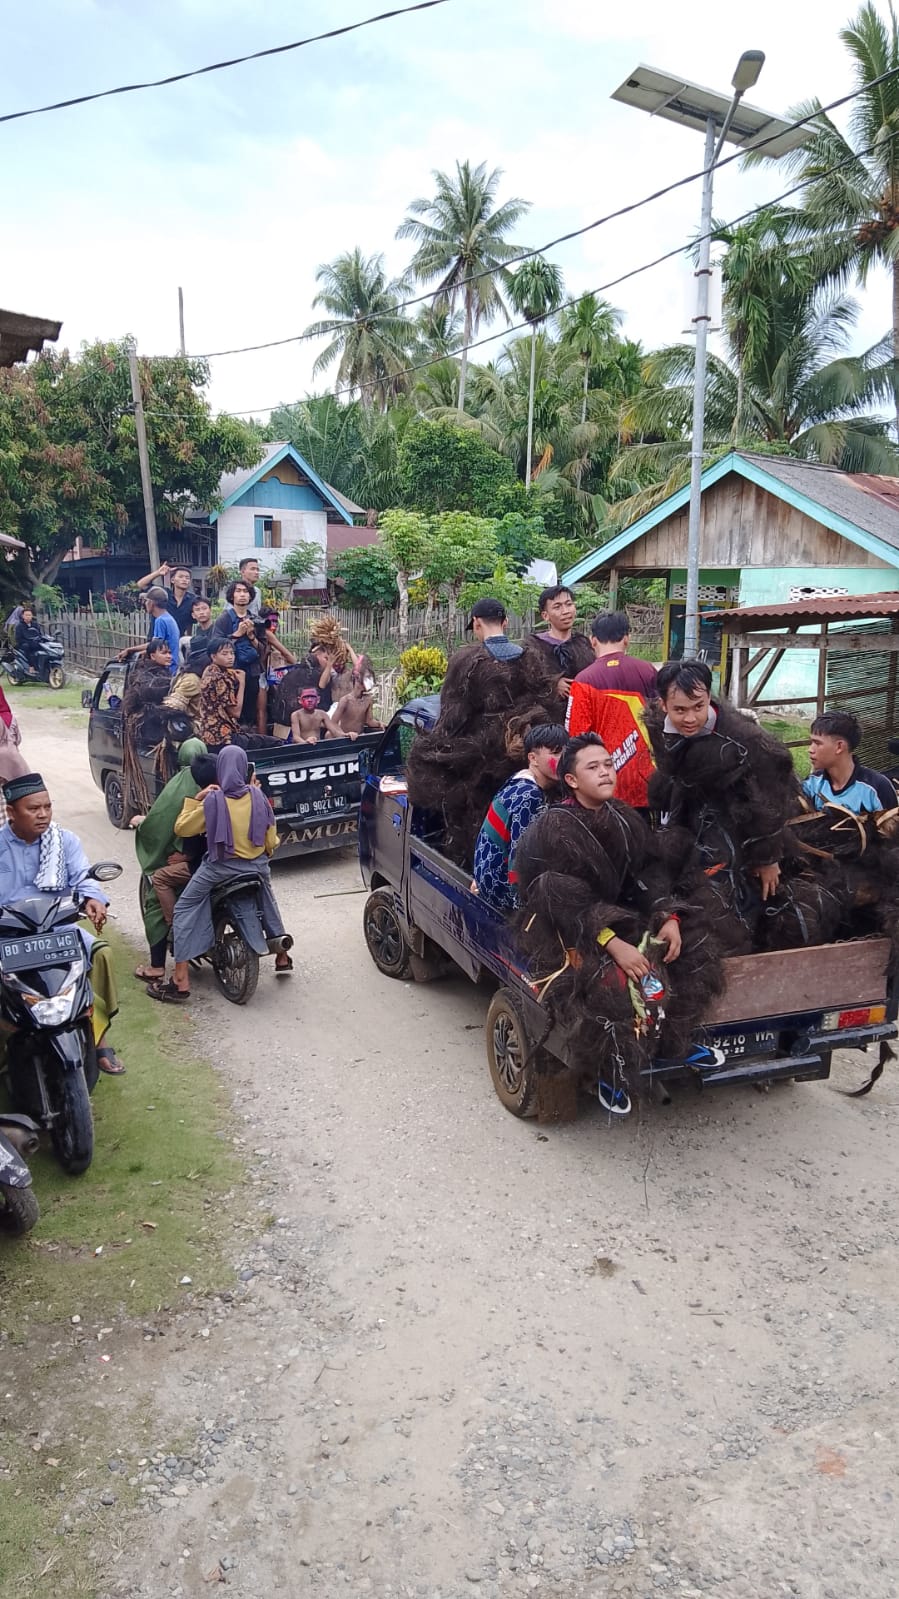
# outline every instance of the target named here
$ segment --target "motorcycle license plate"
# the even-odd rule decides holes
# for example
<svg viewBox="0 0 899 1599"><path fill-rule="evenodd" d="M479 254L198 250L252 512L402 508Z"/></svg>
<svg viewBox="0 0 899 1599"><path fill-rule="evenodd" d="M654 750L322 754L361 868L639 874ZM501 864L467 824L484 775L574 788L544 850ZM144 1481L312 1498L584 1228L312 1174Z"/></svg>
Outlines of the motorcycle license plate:
<svg viewBox="0 0 899 1599"><path fill-rule="evenodd" d="M0 969L13 972L43 966L67 964L79 958L82 952L82 947L78 932L73 928L42 934L36 934L13 939L0 937Z"/></svg>
<svg viewBox="0 0 899 1599"><path fill-rule="evenodd" d="M778 1047L778 1036L775 1031L767 1029L747 1029L739 1032L714 1034L704 1041L711 1047L722 1050L728 1059L738 1058L753 1059L775 1053Z"/></svg>

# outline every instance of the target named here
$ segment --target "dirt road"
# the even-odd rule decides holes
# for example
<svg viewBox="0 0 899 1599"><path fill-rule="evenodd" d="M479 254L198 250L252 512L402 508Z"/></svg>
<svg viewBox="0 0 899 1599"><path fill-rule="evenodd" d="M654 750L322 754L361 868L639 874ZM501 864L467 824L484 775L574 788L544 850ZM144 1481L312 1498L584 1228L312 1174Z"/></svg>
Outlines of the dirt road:
<svg viewBox="0 0 899 1599"><path fill-rule="evenodd" d="M138 1340L117 1387L122 1422L148 1402L179 1444L171 1456L136 1470L144 1508L120 1539L101 1592L139 1599L208 1594L214 1579L240 1599L352 1593L437 1599L538 1593L558 1599L649 1595L892 1599L896 1591L897 1374L897 1087L893 1070L868 1099L852 1102L835 1092L839 1082L862 1081L862 1057L848 1058L832 1083L693 1097L611 1128L598 1112L548 1134L503 1112L488 1083L482 1031L486 997L462 980L418 987L380 978L362 944L357 865L346 853L283 865L275 887L297 941L297 976L279 985L267 969L247 1010L228 1008L203 977L196 984L195 1019L232 1092L254 1179L246 1203L260 1235L233 1250L241 1275L234 1298L188 1309L166 1339ZM109 828L88 772L83 731L34 716L24 735L54 791L59 819L79 832L91 854L126 858L130 872L114 892L124 929L139 934L131 840Z"/></svg>

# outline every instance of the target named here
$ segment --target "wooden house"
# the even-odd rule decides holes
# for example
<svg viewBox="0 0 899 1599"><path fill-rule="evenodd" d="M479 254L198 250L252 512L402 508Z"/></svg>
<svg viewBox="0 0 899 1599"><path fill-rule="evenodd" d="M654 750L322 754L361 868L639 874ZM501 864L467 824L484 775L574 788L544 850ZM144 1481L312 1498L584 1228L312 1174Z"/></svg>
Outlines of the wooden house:
<svg viewBox="0 0 899 1599"><path fill-rule="evenodd" d="M851 473L794 458L733 451L703 473L700 533L701 654L715 667L724 667L724 637L714 611L736 606L776 605L831 596L867 595L899 589L899 478ZM587 579L607 578L612 604L621 576L662 577L666 585L664 657L681 654L685 605L689 489L687 485L566 571L562 580L571 584ZM798 650L785 654L768 690L791 700L814 690L811 654Z"/></svg>

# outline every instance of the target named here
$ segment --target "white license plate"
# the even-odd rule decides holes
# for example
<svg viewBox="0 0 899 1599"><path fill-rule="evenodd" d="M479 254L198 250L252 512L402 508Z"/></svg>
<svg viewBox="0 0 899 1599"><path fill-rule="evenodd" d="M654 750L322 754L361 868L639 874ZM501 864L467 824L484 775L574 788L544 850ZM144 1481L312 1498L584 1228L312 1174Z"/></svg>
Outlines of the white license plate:
<svg viewBox="0 0 899 1599"><path fill-rule="evenodd" d="M741 1058L751 1059L776 1053L778 1045L778 1033L769 1029L748 1029L743 1031L722 1033L710 1035L704 1040L710 1048L721 1049L728 1059Z"/></svg>

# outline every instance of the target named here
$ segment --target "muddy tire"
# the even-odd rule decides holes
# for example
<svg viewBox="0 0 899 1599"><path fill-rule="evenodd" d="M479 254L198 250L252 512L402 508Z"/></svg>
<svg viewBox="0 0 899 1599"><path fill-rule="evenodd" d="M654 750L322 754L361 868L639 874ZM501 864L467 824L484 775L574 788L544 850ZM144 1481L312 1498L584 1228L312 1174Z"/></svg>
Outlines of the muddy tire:
<svg viewBox="0 0 899 1599"><path fill-rule="evenodd" d="M397 911L392 890L380 887L372 893L366 902L363 914L363 931L369 952L377 968L383 975L400 980L406 979L411 975L413 954Z"/></svg>
<svg viewBox="0 0 899 1599"><path fill-rule="evenodd" d="M249 945L239 930L226 912L219 912L214 919L215 942L210 957L217 986L225 998L235 1005L246 1005L255 993L259 975L259 956Z"/></svg>
<svg viewBox="0 0 899 1599"><path fill-rule="evenodd" d="M495 1092L503 1105L510 1113L520 1118L534 1117L537 1111L537 1088L536 1053L532 1051L528 1056L528 1041L516 998L508 988L501 988L494 996L489 1009L485 1026L488 1065Z"/></svg>
<svg viewBox="0 0 899 1599"><path fill-rule="evenodd" d="M51 689L56 690L60 690L65 686L66 680L66 675L63 668L58 665L54 665L49 668L48 677L48 684Z"/></svg>
<svg viewBox="0 0 899 1599"><path fill-rule="evenodd" d="M48 1081L48 1087L56 1114L51 1133L54 1150L64 1170L71 1175L82 1175L91 1164L93 1152L93 1125L89 1091L84 1069L59 1074L52 1085Z"/></svg>
<svg viewBox="0 0 899 1599"><path fill-rule="evenodd" d="M16 1188L0 1184L0 1233L10 1236L23 1236L33 1229L39 1218L39 1205L32 1187Z"/></svg>

